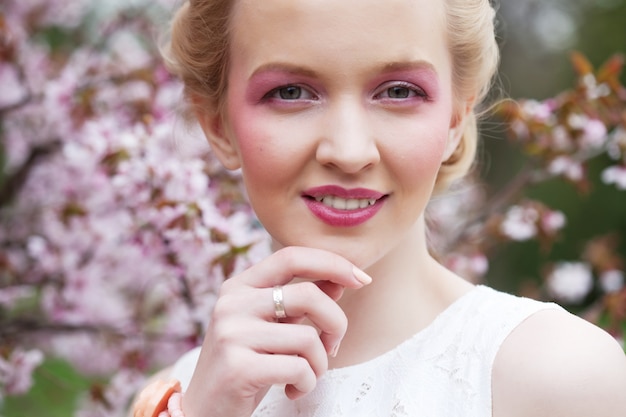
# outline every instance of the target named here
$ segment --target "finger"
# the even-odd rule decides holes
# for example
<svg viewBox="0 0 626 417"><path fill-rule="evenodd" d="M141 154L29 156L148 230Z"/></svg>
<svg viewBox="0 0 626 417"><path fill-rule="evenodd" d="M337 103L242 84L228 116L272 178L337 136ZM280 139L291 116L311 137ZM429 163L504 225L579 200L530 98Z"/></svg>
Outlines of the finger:
<svg viewBox="0 0 626 417"><path fill-rule="evenodd" d="M324 250L318 249L298 247L286 247L276 252L256 265L241 274L240 280L248 285L259 288L287 284L297 277L315 281L326 280L350 288L359 288L371 282L371 278L343 257Z"/></svg>
<svg viewBox="0 0 626 417"><path fill-rule="evenodd" d="M326 372L328 365L328 356L317 331L314 327L304 324L265 323L255 328L255 330L246 335L250 348L260 353L268 353L286 355L296 355L305 359L318 378Z"/></svg>
<svg viewBox="0 0 626 417"><path fill-rule="evenodd" d="M293 387L286 391L287 395L293 395L289 398L301 397L304 394L311 392L315 388L317 381L317 377L307 361L303 358L298 356L269 354L260 356L255 358L255 362L259 366L255 366L255 369L264 369L263 374L258 376L261 386L266 386L279 384L283 384Z"/></svg>
<svg viewBox="0 0 626 417"><path fill-rule="evenodd" d="M287 397L292 400L295 400L304 396L308 393L307 392L303 392L297 389L297 387L291 384L287 384L285 387L284 391Z"/></svg>
<svg viewBox="0 0 626 417"><path fill-rule="evenodd" d="M231 315L255 315L260 316L265 320L275 319L274 286L272 289L258 288L253 288L242 286L231 279L224 282L221 287L219 296L213 311L213 316L222 317L227 317ZM330 281L302 281L317 286L322 293L335 302L339 300L344 293L345 287ZM295 314L283 321L290 322L298 322ZM282 286L283 290L283 305L284 303L284 286ZM269 289L271 292L270 296L267 295Z"/></svg>
<svg viewBox="0 0 626 417"><path fill-rule="evenodd" d="M345 287L330 281L315 281L314 284L318 286L326 295L336 302L341 298L344 292Z"/></svg>
<svg viewBox="0 0 626 417"><path fill-rule="evenodd" d="M282 351L275 345L268 345L267 338L275 338L274 332L282 329L280 325L286 325L285 330L292 326L305 326L315 331L315 341L321 345L326 355L332 354L344 336L347 328L347 319L343 310L313 282L302 282L282 287L287 318L276 324L272 288L256 289L249 288L244 291L232 292L219 298L214 307L210 329L210 340L221 345L252 346L258 351L276 351L280 353L298 353L292 346ZM290 343L286 336L275 340ZM320 360L311 360L316 364L321 363ZM316 372L322 372L320 367L316 367ZM307 324L300 324L307 319ZM306 340L314 339L310 337Z"/></svg>
<svg viewBox="0 0 626 417"><path fill-rule="evenodd" d="M322 291L315 283L309 282L302 282L295 284L287 285L283 287L283 301L286 313L288 317L306 317L320 332L320 339L328 354L333 354L346 332L348 323L345 314L338 304ZM270 313L272 318L274 313L273 304Z"/></svg>
<svg viewBox="0 0 626 417"><path fill-rule="evenodd" d="M261 318L266 321L273 321L276 317L276 308L274 298L274 287L270 288L256 288L245 286L233 279L230 279L223 282L220 290L220 294L213 309L212 316L214 321L218 321L228 317L241 316L255 316ZM343 286L329 281L302 281L301 283L317 287L319 293L314 295L317 301L320 296L326 294L326 298L336 301L340 298L345 289ZM282 322L298 323L302 321L300 315L293 314ZM282 288L284 305L284 290L285 286L280 286Z"/></svg>

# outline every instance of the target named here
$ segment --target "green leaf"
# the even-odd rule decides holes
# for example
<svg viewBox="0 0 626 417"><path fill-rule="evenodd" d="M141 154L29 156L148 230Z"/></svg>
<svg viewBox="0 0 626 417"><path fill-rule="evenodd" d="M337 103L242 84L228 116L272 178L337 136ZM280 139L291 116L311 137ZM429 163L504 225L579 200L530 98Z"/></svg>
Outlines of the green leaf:
<svg viewBox="0 0 626 417"><path fill-rule="evenodd" d="M52 417L66 417L74 415L77 401L80 395L88 391L92 382L74 370L67 362L56 359L49 359L36 370L34 376L34 384L30 392L21 396L9 396L5 398L4 404L0 404L0 415L4 417L29 417L33 416Z"/></svg>

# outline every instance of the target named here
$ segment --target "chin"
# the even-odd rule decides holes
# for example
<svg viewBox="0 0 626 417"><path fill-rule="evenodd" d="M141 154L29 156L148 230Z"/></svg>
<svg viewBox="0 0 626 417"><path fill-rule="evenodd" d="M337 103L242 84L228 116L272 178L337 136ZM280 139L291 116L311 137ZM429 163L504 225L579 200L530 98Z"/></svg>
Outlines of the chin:
<svg viewBox="0 0 626 417"><path fill-rule="evenodd" d="M317 242L310 240L305 242L299 241L281 241L273 237L271 247L273 252L277 251L285 247L294 246L312 248L327 251L343 257L359 268L364 270L374 264L382 258L385 254L379 248L363 247L366 245L360 244L346 244L345 238L340 241L332 242L333 239L325 238Z"/></svg>

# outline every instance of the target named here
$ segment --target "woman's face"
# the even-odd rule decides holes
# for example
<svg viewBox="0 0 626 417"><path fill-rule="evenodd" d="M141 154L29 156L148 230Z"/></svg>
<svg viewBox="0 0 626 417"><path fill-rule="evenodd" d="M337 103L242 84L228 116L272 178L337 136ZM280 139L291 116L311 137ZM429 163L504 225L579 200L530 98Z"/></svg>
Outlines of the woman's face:
<svg viewBox="0 0 626 417"><path fill-rule="evenodd" d="M451 62L446 43L444 2L429 0L238 0L233 11L231 54L224 124L205 122L205 127L220 145L214 146L230 168L241 167L250 201L260 220L279 246L296 245L323 248L340 254L364 268L396 247L415 226L429 200L440 164L445 157L453 117Z"/></svg>

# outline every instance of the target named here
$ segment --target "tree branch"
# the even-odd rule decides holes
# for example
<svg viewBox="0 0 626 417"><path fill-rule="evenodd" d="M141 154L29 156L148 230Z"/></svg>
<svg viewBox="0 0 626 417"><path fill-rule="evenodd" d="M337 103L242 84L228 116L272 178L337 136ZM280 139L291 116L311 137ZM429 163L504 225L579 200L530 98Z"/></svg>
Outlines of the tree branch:
<svg viewBox="0 0 626 417"><path fill-rule="evenodd" d="M38 145L32 148L28 157L24 163L11 174L10 174L5 178L0 187L0 207L3 207L9 204L18 193L29 177L32 170L40 160L57 152L61 147L61 143L59 140L55 140L42 145Z"/></svg>

